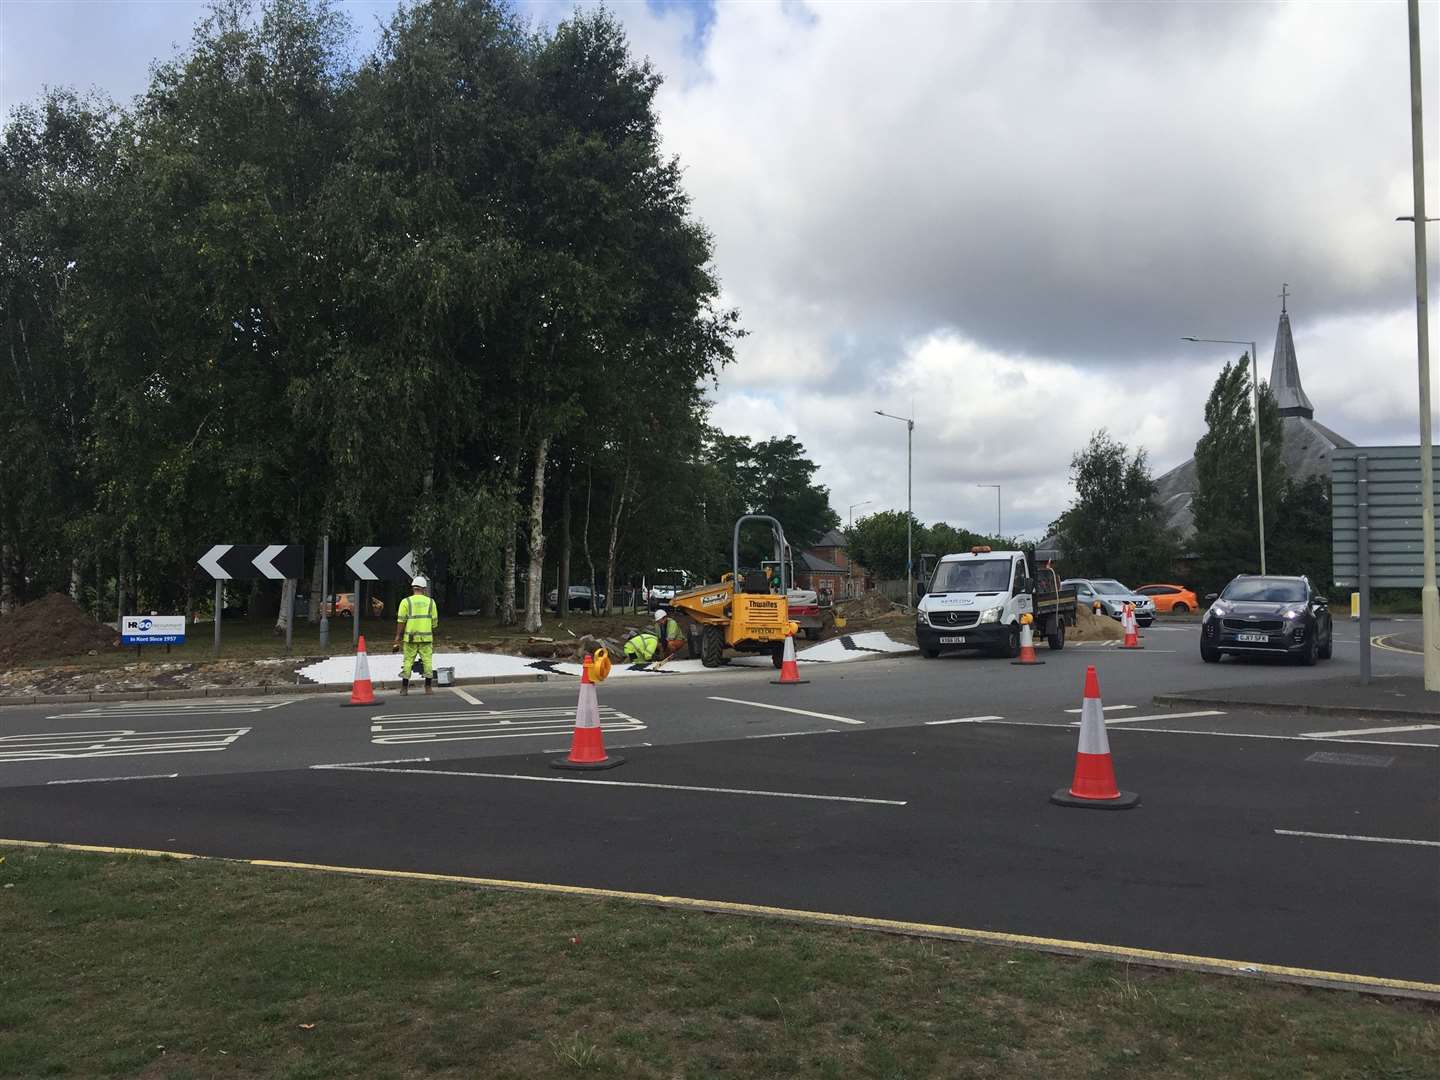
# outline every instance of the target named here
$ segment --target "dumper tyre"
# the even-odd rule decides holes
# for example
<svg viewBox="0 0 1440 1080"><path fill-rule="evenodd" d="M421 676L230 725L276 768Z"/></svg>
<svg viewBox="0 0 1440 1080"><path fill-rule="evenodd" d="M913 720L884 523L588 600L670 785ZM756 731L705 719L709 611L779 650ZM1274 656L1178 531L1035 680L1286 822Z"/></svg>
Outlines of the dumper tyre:
<svg viewBox="0 0 1440 1080"><path fill-rule="evenodd" d="M1063 618L1057 616L1052 620L1047 638L1047 643L1051 651L1059 651L1064 649L1066 636L1065 625Z"/></svg>
<svg viewBox="0 0 1440 1080"><path fill-rule="evenodd" d="M701 643L701 653L702 665L707 668L713 668L721 666L723 662L724 638L722 629L717 626L706 626L703 630L703 635Z"/></svg>

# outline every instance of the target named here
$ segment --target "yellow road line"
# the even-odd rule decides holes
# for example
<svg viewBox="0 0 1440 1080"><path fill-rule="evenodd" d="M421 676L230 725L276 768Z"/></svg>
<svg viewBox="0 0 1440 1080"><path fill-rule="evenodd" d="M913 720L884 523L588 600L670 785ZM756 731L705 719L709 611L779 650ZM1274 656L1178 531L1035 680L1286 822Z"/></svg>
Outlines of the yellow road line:
<svg viewBox="0 0 1440 1080"><path fill-rule="evenodd" d="M1409 655L1423 655L1423 651L1392 644L1389 642L1397 635L1379 635L1371 637L1371 644L1375 647L1386 651Z"/></svg>
<svg viewBox="0 0 1440 1080"><path fill-rule="evenodd" d="M754 904L562 884L517 881L459 875L259 859L232 859L158 850L0 839L0 847L53 848L87 853L157 857L239 863L257 867L443 883L597 899L618 899L663 907L735 915L768 917L804 923L1011 947L1231 975L1253 975L1283 981L1384 994L1440 1000L1440 983L1388 978L1056 938Z"/></svg>

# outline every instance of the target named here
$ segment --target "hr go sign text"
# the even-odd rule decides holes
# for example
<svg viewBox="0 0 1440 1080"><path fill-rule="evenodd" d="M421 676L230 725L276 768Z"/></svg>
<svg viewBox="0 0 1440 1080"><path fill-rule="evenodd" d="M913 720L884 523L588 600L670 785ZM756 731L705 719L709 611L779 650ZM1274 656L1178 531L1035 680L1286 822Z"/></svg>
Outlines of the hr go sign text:
<svg viewBox="0 0 1440 1080"><path fill-rule="evenodd" d="M122 618L121 641L123 646L164 645L181 644L185 642L186 621L184 615L172 616L149 615L145 616L126 616Z"/></svg>

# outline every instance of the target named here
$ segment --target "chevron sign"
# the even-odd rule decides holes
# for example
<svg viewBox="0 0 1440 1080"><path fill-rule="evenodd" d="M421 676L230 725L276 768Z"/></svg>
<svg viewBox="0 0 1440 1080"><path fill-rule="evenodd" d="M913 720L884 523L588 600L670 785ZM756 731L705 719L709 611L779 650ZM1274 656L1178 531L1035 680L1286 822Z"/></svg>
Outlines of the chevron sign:
<svg viewBox="0 0 1440 1080"><path fill-rule="evenodd" d="M380 580L409 580L416 575L415 554L410 548L395 546L363 546L347 554L345 563L357 580L371 581Z"/></svg>
<svg viewBox="0 0 1440 1080"><path fill-rule="evenodd" d="M197 562L213 579L222 580L265 578L274 580L299 579L304 575L304 545L237 545L222 544L211 547Z"/></svg>

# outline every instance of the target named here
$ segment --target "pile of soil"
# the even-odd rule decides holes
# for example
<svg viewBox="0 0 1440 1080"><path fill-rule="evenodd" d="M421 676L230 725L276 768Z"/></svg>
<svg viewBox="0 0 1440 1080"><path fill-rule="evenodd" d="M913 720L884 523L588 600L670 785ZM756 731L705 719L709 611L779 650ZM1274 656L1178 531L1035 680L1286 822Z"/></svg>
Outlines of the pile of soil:
<svg viewBox="0 0 1440 1080"><path fill-rule="evenodd" d="M59 593L52 593L38 600L22 606L0 619L0 666L70 656L85 655L95 651L112 649L118 646L118 635L112 630L96 622L68 597Z"/></svg>
<svg viewBox="0 0 1440 1080"><path fill-rule="evenodd" d="M1096 615L1086 606L1080 605L1077 611L1076 625L1068 631L1068 637L1077 641L1091 641L1122 640L1123 634L1119 621L1105 615Z"/></svg>

